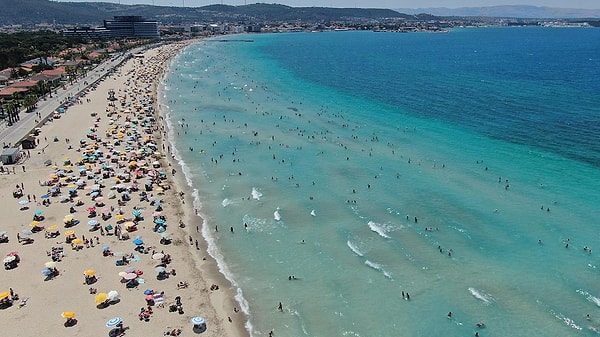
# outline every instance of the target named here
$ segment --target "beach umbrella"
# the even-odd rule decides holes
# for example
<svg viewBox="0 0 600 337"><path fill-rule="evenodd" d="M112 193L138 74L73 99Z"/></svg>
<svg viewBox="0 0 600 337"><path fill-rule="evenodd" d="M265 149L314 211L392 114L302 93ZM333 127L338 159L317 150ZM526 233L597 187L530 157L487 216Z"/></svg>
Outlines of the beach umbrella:
<svg viewBox="0 0 600 337"><path fill-rule="evenodd" d="M108 246L103 246L102 249L104 251L109 251L110 249L110 247Z"/></svg>
<svg viewBox="0 0 600 337"><path fill-rule="evenodd" d="M32 221L30 224L31 227L35 227L41 223L38 221Z"/></svg>
<svg viewBox="0 0 600 337"><path fill-rule="evenodd" d="M107 299L108 297L107 293L99 293L95 295L94 300L97 305L104 303Z"/></svg>
<svg viewBox="0 0 600 337"><path fill-rule="evenodd" d="M205 323L205 319L201 317L197 316L192 318L191 318L190 322L194 325L204 325Z"/></svg>
<svg viewBox="0 0 600 337"><path fill-rule="evenodd" d="M127 267L123 270L127 273L132 273L136 271L135 267L131 266Z"/></svg>
<svg viewBox="0 0 600 337"><path fill-rule="evenodd" d="M157 217L162 215L162 212L156 211L152 213L153 218L154 217Z"/></svg>
<svg viewBox="0 0 600 337"><path fill-rule="evenodd" d="M49 195L45 194L41 196L42 199L46 199L49 198Z"/></svg>
<svg viewBox="0 0 600 337"><path fill-rule="evenodd" d="M159 224L164 224L166 221L164 219L160 218L156 218L155 220L154 218L154 223Z"/></svg>
<svg viewBox="0 0 600 337"><path fill-rule="evenodd" d="M88 276L92 276L96 274L96 271L91 269L86 270L84 271L84 275Z"/></svg>
<svg viewBox="0 0 600 337"><path fill-rule="evenodd" d="M15 259L16 261L16 256L8 256L3 259L3 263L10 263L14 261Z"/></svg>
<svg viewBox="0 0 600 337"><path fill-rule="evenodd" d="M92 220L94 219L90 220L89 219L88 224L89 226L94 227L100 223L96 220Z"/></svg>
<svg viewBox="0 0 600 337"><path fill-rule="evenodd" d="M34 213L34 215L38 215L38 216L43 214L43 211L41 210L36 210Z"/></svg>
<svg viewBox="0 0 600 337"><path fill-rule="evenodd" d="M132 240L133 244L140 246L138 245L143 245L144 243L142 239L138 238L134 239L133 242Z"/></svg>
<svg viewBox="0 0 600 337"><path fill-rule="evenodd" d="M22 230L21 233L23 233L25 235L31 235L34 233L30 230Z"/></svg>
<svg viewBox="0 0 600 337"><path fill-rule="evenodd" d="M142 212L138 210L134 210L133 212L132 210L132 215L136 217L140 216L142 213Z"/></svg>
<svg viewBox="0 0 600 337"><path fill-rule="evenodd" d="M58 225L55 224L50 226L46 229L53 230L58 229Z"/></svg>
<svg viewBox="0 0 600 337"><path fill-rule="evenodd" d="M74 230L68 230L64 232L64 235L67 236L71 236L75 235L75 234Z"/></svg>
<svg viewBox="0 0 600 337"><path fill-rule="evenodd" d="M125 222L124 225L123 223L124 227L129 228L134 227L137 225L133 222L131 221L127 221L129 222Z"/></svg>
<svg viewBox="0 0 600 337"><path fill-rule="evenodd" d="M18 252L16 251L12 251L8 253L7 252L6 256L18 256Z"/></svg>
<svg viewBox="0 0 600 337"><path fill-rule="evenodd" d="M129 272L122 271L118 273L118 276L124 278L128 273Z"/></svg>
<svg viewBox="0 0 600 337"><path fill-rule="evenodd" d="M126 217L122 214L118 214L114 217L119 220L120 220L125 218Z"/></svg>
<svg viewBox="0 0 600 337"><path fill-rule="evenodd" d="M108 295L108 300L113 301L115 301L119 299L120 295L116 290L112 290L108 292L107 297Z"/></svg>
<svg viewBox="0 0 600 337"><path fill-rule="evenodd" d="M116 317L112 318L106 322L106 327L114 327L122 323L122 319L119 317Z"/></svg>
<svg viewBox="0 0 600 337"><path fill-rule="evenodd" d="M43 265L47 268L55 268L57 264L57 263L53 261L48 261L50 262L47 262Z"/></svg>
<svg viewBox="0 0 600 337"><path fill-rule="evenodd" d="M171 235L170 233L164 232L162 233L161 234L161 238L166 239L166 240L170 239Z"/></svg>
<svg viewBox="0 0 600 337"><path fill-rule="evenodd" d="M0 300L7 298L10 296L10 292L9 291L5 291L5 292L0 293Z"/></svg>
<svg viewBox="0 0 600 337"><path fill-rule="evenodd" d="M28 204L30 202L27 200L20 200L19 202L18 200L18 204L23 206Z"/></svg>
<svg viewBox="0 0 600 337"><path fill-rule="evenodd" d="M166 268L161 266L159 266L155 268L155 271L159 273L163 273L166 272Z"/></svg>
<svg viewBox="0 0 600 337"><path fill-rule="evenodd" d="M42 272L43 275L48 276L53 273L52 272L51 270L46 268L47 269L43 269Z"/></svg>
<svg viewBox="0 0 600 337"><path fill-rule="evenodd" d="M70 221L74 219L74 216L72 215L66 215L63 220L66 221Z"/></svg>
<svg viewBox="0 0 600 337"><path fill-rule="evenodd" d="M66 312L62 312L61 315L63 318L67 318L67 319L71 318L71 319L75 317L76 315L76 313L71 311L64 311Z"/></svg>
<svg viewBox="0 0 600 337"><path fill-rule="evenodd" d="M73 240L72 239L72 243L76 245L78 245L83 244L83 240L81 238L77 238Z"/></svg>
<svg viewBox="0 0 600 337"><path fill-rule="evenodd" d="M162 253L156 253L152 255L152 259L157 260L158 260L162 259L165 255Z"/></svg>
<svg viewBox="0 0 600 337"><path fill-rule="evenodd" d="M126 280L132 280L137 278L139 276L135 273L127 273L123 278Z"/></svg>
<svg viewBox="0 0 600 337"><path fill-rule="evenodd" d="M144 295L151 295L155 292L154 291L150 289L146 289L144 292Z"/></svg>

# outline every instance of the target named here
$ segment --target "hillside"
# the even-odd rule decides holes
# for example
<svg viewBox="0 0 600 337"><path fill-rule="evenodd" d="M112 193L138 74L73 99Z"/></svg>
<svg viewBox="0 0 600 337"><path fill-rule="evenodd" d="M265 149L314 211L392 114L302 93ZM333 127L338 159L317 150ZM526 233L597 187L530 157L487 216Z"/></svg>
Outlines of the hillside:
<svg viewBox="0 0 600 337"><path fill-rule="evenodd" d="M292 7L275 4L256 4L239 6L221 5L212 5L201 7L174 7L143 5L122 5L114 3L98 2L60 2L44 0L0 0L0 25L20 24L29 25L44 23L50 23L76 25L101 25L103 19L109 19L116 15L140 15L149 19L155 19L165 24L176 23L188 23L212 21L246 22L277 21L307 21L312 22L349 20L347 19L368 20L383 18L399 18L414 19L414 16L407 15L388 9L333 8L317 7Z"/></svg>
<svg viewBox="0 0 600 337"><path fill-rule="evenodd" d="M476 17L533 18L562 18L566 19L581 18L600 18L600 10L590 9L556 8L532 6L506 5L501 6L479 7L445 8L419 8L415 9L403 8L396 9L397 11L410 14L427 13L439 16Z"/></svg>

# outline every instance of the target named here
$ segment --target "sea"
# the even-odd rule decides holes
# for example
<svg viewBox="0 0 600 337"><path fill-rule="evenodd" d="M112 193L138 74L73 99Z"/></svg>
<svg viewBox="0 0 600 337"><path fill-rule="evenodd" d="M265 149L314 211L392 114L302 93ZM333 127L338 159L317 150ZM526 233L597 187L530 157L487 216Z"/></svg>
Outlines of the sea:
<svg viewBox="0 0 600 337"><path fill-rule="evenodd" d="M159 101L169 125L170 151L181 164L195 199L194 207L205 220L200 231L209 244L209 251L236 289L239 308L249 316L246 327L252 336L348 336L364 337L381 336L591 336L600 332L600 28L491 27L451 29L448 33L402 33L358 31L240 35L220 36L191 45L174 58L160 86Z"/></svg>

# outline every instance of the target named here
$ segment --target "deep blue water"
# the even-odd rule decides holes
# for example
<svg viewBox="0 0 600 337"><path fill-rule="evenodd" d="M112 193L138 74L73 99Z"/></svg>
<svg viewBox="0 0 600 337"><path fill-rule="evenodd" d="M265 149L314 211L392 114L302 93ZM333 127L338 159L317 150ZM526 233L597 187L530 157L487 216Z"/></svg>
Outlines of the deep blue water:
<svg viewBox="0 0 600 337"><path fill-rule="evenodd" d="M387 103L410 115L439 120L467 128L486 136L536 147L600 167L600 40L600 29L503 28L453 30L451 34L430 34L424 39L421 34L409 34L360 32L328 34L300 34L278 39L278 43L268 44L262 48L268 55L299 77L352 95Z"/></svg>
<svg viewBox="0 0 600 337"><path fill-rule="evenodd" d="M595 336L600 328L599 238L597 220L600 216L600 142L598 64L600 29L489 28L454 30L447 34L348 32L248 35L249 42L208 40L188 48L175 59L163 83L160 102L171 124L170 139L196 197L195 202L205 221L202 232L225 274L233 281L253 336L266 336L272 328L277 336L468 336L477 331L483 336ZM486 321L486 328L476 328L478 321ZM402 298L402 292L411 294L410 302Z"/></svg>

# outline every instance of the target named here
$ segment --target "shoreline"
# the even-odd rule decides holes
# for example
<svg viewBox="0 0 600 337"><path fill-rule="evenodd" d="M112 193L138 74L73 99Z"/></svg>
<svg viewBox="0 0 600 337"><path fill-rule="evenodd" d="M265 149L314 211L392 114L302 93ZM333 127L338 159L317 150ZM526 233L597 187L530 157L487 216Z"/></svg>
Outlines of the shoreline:
<svg viewBox="0 0 600 337"><path fill-rule="evenodd" d="M206 254L202 258L197 254L193 254L194 250L190 244L190 248L196 267L201 270L203 265L207 265L203 277L212 284L229 284L225 298L219 298L218 293L213 293L218 296L211 296L211 301L217 310L221 304L227 305L228 309L222 306L221 311L222 317L231 317L236 328L237 332L236 336L250 336L250 329L247 310L242 306L241 310L237 310L241 301L238 297L236 286L221 270L219 263L211 253L209 244L204 233L210 229L205 226L205 220L198 210L200 206L194 195L197 191L191 183L185 171L187 168L179 155L172 133L175 129L169 114L165 109L166 102L162 101L164 92L160 90L164 83L164 78L168 73L174 59L187 48L200 43L206 39L197 39L178 50L177 55L173 56L162 70L160 80L154 89L155 99L155 106L163 128L161 131L162 137L160 142L172 150L168 152L169 158L165 157L173 166L178 167L178 173L173 176L176 188L183 193L182 202L190 206L184 208L185 222L191 224L184 229L188 235L198 242L197 252L202 252ZM226 322L228 325L233 322Z"/></svg>
<svg viewBox="0 0 600 337"><path fill-rule="evenodd" d="M122 203L113 190L121 174L130 175L133 169L120 162L117 169L109 169L97 162L82 162L83 153L88 153L90 144L107 154L121 141L144 147L121 152L121 158L131 158L154 140L158 147L169 144L163 132L167 127L157 103L158 87L169 68L169 64L185 47L199 41L190 40L152 47L144 52L144 60L130 59L109 70L108 74L75 93L76 102L58 119L43 119L36 149L22 150L25 158L17 164L3 166L0 211L13 219L0 229L7 232L8 242L0 245L3 255L10 251L18 252L20 262L16 266L3 271L3 284L14 298L10 306L0 311L0 315L15 323L5 329L5 333L15 335L36 335L56 330L56 334L67 332L82 336L104 334L105 324L111 318L122 317L128 335L157 335L179 329L183 335L192 335L190 317L198 315L206 319L205 336L250 336L245 327L248 317L237 308L236 291L207 251L208 247L204 237L195 232L195 226L202 226L203 220L194 213L191 189L183 179L180 164L163 154L157 158L161 164L153 167L177 167L177 173L165 172L165 180L153 179L157 187L149 193L155 193L164 206L164 212L155 211L151 217L143 197L133 190L131 199ZM91 213L94 201L103 214L116 212L126 218L138 209L146 217L136 222L138 228L125 236L104 234L103 226L120 224L114 216L97 220ZM144 288L164 293L164 304L172 303L173 299L180 298L183 303L178 316L163 306L149 307L147 319L138 321L136 311L144 302ZM131 257L140 285L133 287L124 287L123 279L116 276L121 269L112 261L116 256ZM153 279L156 262L150 252L163 251L173 257L172 277ZM161 213L169 220L172 245L164 245L150 229L155 225L151 220ZM110 290L118 291L120 300L102 309L93 307L95 296ZM131 125L144 125L142 106L154 108L155 123L149 125L143 143L141 132ZM72 228L82 243L73 244L63 233L69 230L60 220L69 215L81 222ZM93 269L95 282L81 286L82 271ZM147 248L143 251L132 250L131 238L141 236ZM107 98L109 90L114 90L122 105L110 105ZM45 266L57 272L44 280L39 271ZM76 318L65 323L60 312L75 312ZM38 225L29 224L33 212L43 215ZM55 196L49 196L50 181L62 191ZM95 182L103 199L93 195L88 187ZM198 250L187 242L192 235L198 240ZM22 191L20 206L13 194L17 189ZM176 227L178 218L186 224L185 228ZM61 104L58 98L49 98L49 103ZM140 113L126 111L131 107L139 107ZM102 255L105 247L116 255ZM147 166L139 172L158 171ZM21 242L23 238L31 239L31 245ZM210 285L219 285L218 290L209 290ZM116 127L124 135L114 136ZM179 283L189 284L184 289L179 288ZM68 138L81 138L81 144ZM65 195L67 189L77 197ZM73 205L76 198L83 206ZM127 187L137 185L137 178ZM16 128L9 131L11 135L16 134ZM82 185L73 185L78 178ZM37 324L22 324L35 320ZM91 227L92 220L99 224Z"/></svg>

